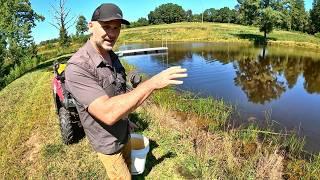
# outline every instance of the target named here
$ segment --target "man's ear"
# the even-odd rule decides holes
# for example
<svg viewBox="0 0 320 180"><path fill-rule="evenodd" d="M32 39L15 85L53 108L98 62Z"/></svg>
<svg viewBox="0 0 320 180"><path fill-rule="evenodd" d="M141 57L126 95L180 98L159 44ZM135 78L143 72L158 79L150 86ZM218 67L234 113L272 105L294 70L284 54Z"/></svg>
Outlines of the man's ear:
<svg viewBox="0 0 320 180"><path fill-rule="evenodd" d="M89 20L87 27L88 25L89 31L89 33L92 33L93 25L94 27L94 22L90 21Z"/></svg>

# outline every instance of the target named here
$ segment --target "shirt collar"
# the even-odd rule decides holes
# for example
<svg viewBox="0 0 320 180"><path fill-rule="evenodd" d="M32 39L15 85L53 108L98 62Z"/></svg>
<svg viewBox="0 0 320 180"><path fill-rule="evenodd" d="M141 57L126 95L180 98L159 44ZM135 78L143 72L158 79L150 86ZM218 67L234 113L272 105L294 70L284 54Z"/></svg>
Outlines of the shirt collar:
<svg viewBox="0 0 320 180"><path fill-rule="evenodd" d="M102 57L94 47L90 41L91 40L88 40L85 45L86 48L88 53L95 65L97 68L102 63L108 66L113 66L108 62L110 61L108 61ZM111 58L111 56L110 52L107 53L110 55L106 57Z"/></svg>

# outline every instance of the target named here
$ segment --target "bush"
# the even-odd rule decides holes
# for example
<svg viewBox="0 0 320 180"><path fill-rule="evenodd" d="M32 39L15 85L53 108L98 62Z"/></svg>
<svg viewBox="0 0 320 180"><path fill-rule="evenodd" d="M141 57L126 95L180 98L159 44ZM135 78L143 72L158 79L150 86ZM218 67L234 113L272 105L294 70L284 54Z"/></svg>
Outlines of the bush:
<svg viewBox="0 0 320 180"><path fill-rule="evenodd" d="M320 32L319 32L315 34L315 37L320 38Z"/></svg>
<svg viewBox="0 0 320 180"><path fill-rule="evenodd" d="M4 86L8 85L9 84L29 71L36 67L39 63L39 58L35 58L29 59L31 58L27 58L19 65L16 64L10 71L8 75L7 75L3 78L4 80Z"/></svg>

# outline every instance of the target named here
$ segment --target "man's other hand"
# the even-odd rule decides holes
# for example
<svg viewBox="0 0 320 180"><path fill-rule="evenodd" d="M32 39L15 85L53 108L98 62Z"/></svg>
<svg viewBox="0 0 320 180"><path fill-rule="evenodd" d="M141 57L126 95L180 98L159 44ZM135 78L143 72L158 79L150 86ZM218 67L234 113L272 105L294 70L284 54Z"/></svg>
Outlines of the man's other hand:
<svg viewBox="0 0 320 180"><path fill-rule="evenodd" d="M187 71L187 69L183 68L180 67L182 66L174 66L167 69L152 77L150 80L151 85L153 89L160 89L165 87L169 85L178 85L183 84L183 81L179 80L177 80L175 79L184 78L188 76Z"/></svg>

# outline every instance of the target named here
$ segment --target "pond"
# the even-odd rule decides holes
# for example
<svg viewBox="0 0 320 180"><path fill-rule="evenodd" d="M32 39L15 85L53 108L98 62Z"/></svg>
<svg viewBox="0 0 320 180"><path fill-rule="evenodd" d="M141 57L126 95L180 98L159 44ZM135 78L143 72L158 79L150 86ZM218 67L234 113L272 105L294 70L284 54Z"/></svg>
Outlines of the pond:
<svg viewBox="0 0 320 180"><path fill-rule="evenodd" d="M182 90L190 91L200 96L205 97L211 96L215 98L222 99L234 105L236 108L237 115L233 118L240 122L257 121L257 122L268 121L274 124L283 131L290 130L295 130L298 134L306 137L306 150L312 152L320 152L320 54L315 50L284 47L258 47L251 45L223 43L198 43L193 42L183 43L172 42L167 44L169 50L167 54L147 55L129 56L125 58L129 63L135 65L140 72L153 75L170 66L179 65L188 69L188 78L184 78L184 84L177 87ZM120 50L162 46L163 43L158 43L131 44L121 46Z"/></svg>

